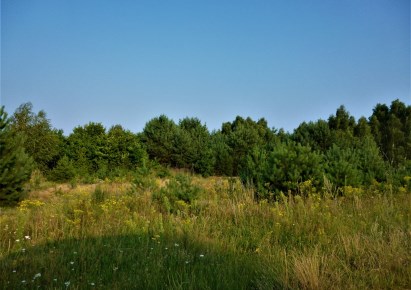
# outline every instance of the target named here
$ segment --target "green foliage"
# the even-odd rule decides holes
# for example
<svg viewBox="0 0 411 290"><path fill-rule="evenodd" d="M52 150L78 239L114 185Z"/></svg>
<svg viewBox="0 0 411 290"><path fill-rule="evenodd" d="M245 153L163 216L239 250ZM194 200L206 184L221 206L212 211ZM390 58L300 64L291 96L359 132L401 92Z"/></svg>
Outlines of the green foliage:
<svg viewBox="0 0 411 290"><path fill-rule="evenodd" d="M108 152L105 128L101 123L95 123L91 122L83 127L78 127L74 128L73 133L69 135L67 140L68 144L68 157L74 161L76 168L78 168L82 174L93 174L99 170L104 165L103 161L107 159L107 150Z"/></svg>
<svg viewBox="0 0 411 290"><path fill-rule="evenodd" d="M49 178L54 181L64 182L72 180L76 175L76 170L74 166L72 161L65 155L58 161L56 167L51 171L50 176Z"/></svg>
<svg viewBox="0 0 411 290"><path fill-rule="evenodd" d="M214 168L214 174L218 175L233 176L233 159L232 150L228 144L228 137L220 132L214 132L211 137L212 141L212 150L214 154L214 161L215 159Z"/></svg>
<svg viewBox="0 0 411 290"><path fill-rule="evenodd" d="M329 180L335 185L339 187L350 185L353 186L359 186L362 182L361 173L358 162L359 158L357 150L350 148L342 148L334 144L327 152L325 155L326 159L326 173Z"/></svg>
<svg viewBox="0 0 411 290"><path fill-rule="evenodd" d="M205 125L197 118L184 118L176 124L164 114L147 122L142 134L135 134L118 125L112 127L107 131L101 123L90 123L83 126L76 127L68 137L63 136L61 131L53 129L44 111L34 114L30 103L22 104L13 115L10 130L16 136L21 136L27 153L32 156L43 175L54 181L69 181L75 176L84 182L93 182L97 179L115 179L119 177L129 176L139 188L153 188L154 182L147 184L143 180L150 175L152 180L156 175L162 178L169 176L167 168L174 167L205 176L214 175L241 176L244 183L252 183L263 196L281 192L295 192L298 188L298 184L308 179L312 179L314 188L322 183L324 173L333 185L339 187L347 185L357 186L386 181L395 186L402 186L404 176L411 175L408 164L411 159L411 107L395 99L390 106L377 104L370 119L362 117L357 120L341 105L327 121L323 120L301 124L292 135L282 130L269 129L265 119L254 120L237 116L233 122L223 123L221 129L210 133ZM307 166L308 162L313 162L312 171ZM154 168L156 163L160 165L160 170Z"/></svg>
<svg viewBox="0 0 411 290"><path fill-rule="evenodd" d="M267 123L265 119L261 119L256 122L250 118L244 119L238 115L232 123L228 122L223 124L222 127L221 134L226 137L226 143L230 149L228 154L231 154L232 164L227 168L232 169L232 172L223 172L227 175L231 175L238 176L241 162L242 162L255 146L263 147L264 146L270 147L277 141L273 131L268 128ZM228 153L223 146L218 149L222 149Z"/></svg>
<svg viewBox="0 0 411 290"><path fill-rule="evenodd" d="M143 131L141 138L145 145L148 153L151 158L157 160L161 165L172 166L179 168L184 168L203 175L212 175L214 163L213 154L211 147L211 137L206 126L201 124L200 120L196 118L185 118L181 120L177 126L174 122L163 115L153 119L147 123Z"/></svg>
<svg viewBox="0 0 411 290"><path fill-rule="evenodd" d="M126 172L135 170L138 167L143 165L143 160L147 158L147 153L143 148L137 136L129 131L125 130L119 125L111 127L107 133L104 127L101 123L90 123L82 127L76 127L67 139L67 151L69 159L72 160L76 170L76 174L82 177L95 177L102 179L107 177L114 178L118 176L126 174Z"/></svg>
<svg viewBox="0 0 411 290"><path fill-rule="evenodd" d="M288 193L286 192L297 193L299 183L309 180L313 181L315 185L320 185L322 176L322 159L320 155L312 151L310 147L305 146L291 141L286 143L280 143L272 150L268 152L256 147L249 156L248 154L247 160L241 171L240 175L243 183L250 183L255 186L257 199L265 198L269 198L273 195L277 196L281 192Z"/></svg>
<svg viewBox="0 0 411 290"><path fill-rule="evenodd" d="M214 165L213 153L211 147L211 136L206 126L201 124L200 120L196 118L189 118L187 117L179 122L180 135L185 136L186 144L179 153L182 158L183 168L187 168L205 176L211 175Z"/></svg>
<svg viewBox="0 0 411 290"><path fill-rule="evenodd" d="M167 212L176 212L179 210L186 211L188 207L198 196L201 191L201 188L193 184L191 179L188 175L178 174L173 178L169 180L166 186L162 188L157 192L153 192L153 199Z"/></svg>
<svg viewBox="0 0 411 290"><path fill-rule="evenodd" d="M173 141L175 140L177 134L178 128L176 124L171 120L164 115L153 119L148 122L145 126L142 133L141 139L144 144L148 154L151 159L155 159L162 164L171 165L176 165L173 159L172 154L174 147Z"/></svg>
<svg viewBox="0 0 411 290"><path fill-rule="evenodd" d="M331 115L328 120L328 123L331 130L335 130L350 131L354 129L356 123L354 117L350 115L343 105L341 105L337 110L335 116Z"/></svg>
<svg viewBox="0 0 411 290"><path fill-rule="evenodd" d="M142 159L146 158L146 153L141 144L137 136L129 131L124 129L119 125L111 127L107 134L107 144L108 166L110 168L121 168L127 170L134 170L138 166L142 166Z"/></svg>
<svg viewBox="0 0 411 290"><path fill-rule="evenodd" d="M411 160L411 106L407 106L398 100L394 100L389 108L386 104L377 104L370 119L370 124L372 133L379 147L383 154L384 159L389 162L389 164L395 167L399 167L408 160Z"/></svg>
<svg viewBox="0 0 411 290"><path fill-rule="evenodd" d="M332 135L331 131L327 122L323 120L319 120L315 122L308 122L310 123L303 122L294 132L291 138L298 143L301 143L302 145L309 146L315 151L324 152L330 148L332 144Z"/></svg>
<svg viewBox="0 0 411 290"><path fill-rule="evenodd" d="M7 206L14 205L24 198L25 194L24 187L24 183L29 180L33 166L33 160L26 154L23 146L24 142L23 137L10 130L10 122L4 109L2 106L0 109L0 206Z"/></svg>
<svg viewBox="0 0 411 290"><path fill-rule="evenodd" d="M36 115L33 111L33 107L31 103L25 103L18 107L11 119L10 129L17 134L22 135L24 139L24 146L26 153L30 155L34 160L38 168L44 173L48 173L49 170L54 167L62 152L64 141L62 134L62 132L52 128L50 121L46 116L45 112L41 110Z"/></svg>

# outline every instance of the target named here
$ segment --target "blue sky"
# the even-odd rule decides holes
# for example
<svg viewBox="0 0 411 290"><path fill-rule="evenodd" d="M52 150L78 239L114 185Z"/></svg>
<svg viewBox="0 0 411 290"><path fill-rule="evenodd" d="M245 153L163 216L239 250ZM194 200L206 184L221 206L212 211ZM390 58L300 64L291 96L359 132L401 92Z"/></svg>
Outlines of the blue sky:
<svg viewBox="0 0 411 290"><path fill-rule="evenodd" d="M291 131L304 121L327 119L342 103L355 118L371 115L373 107L378 103L390 104L395 98L411 105L410 84L410 0L333 0L211 1L179 0L171 1L17 0L1 0L1 103L10 114L21 104L29 101L33 103L35 112L43 108L54 126L69 134L75 126L83 125L91 121L103 123L107 128L115 124L120 124L134 132L140 132L148 120L161 114L165 114L176 121L187 116L199 117L211 130L220 128L222 122L231 121L238 115L255 119L265 117L270 127L281 128Z"/></svg>

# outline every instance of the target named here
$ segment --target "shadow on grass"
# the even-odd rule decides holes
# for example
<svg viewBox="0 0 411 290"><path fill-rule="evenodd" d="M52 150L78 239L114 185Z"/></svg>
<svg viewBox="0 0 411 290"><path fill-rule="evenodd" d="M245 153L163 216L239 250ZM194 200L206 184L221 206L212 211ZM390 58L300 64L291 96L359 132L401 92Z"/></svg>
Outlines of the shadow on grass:
<svg viewBox="0 0 411 290"><path fill-rule="evenodd" d="M138 235L124 235L65 240L30 247L27 240L20 250L7 256L0 261L0 289L137 289L285 289L267 270L255 255L234 253L205 243L200 243L183 236L177 237Z"/></svg>

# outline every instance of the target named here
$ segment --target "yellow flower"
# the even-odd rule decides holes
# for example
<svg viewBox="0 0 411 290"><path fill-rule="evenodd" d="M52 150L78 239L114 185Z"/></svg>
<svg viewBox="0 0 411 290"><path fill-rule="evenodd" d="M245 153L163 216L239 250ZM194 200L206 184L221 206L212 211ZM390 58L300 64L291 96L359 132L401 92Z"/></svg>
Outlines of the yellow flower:
<svg viewBox="0 0 411 290"><path fill-rule="evenodd" d="M23 200L21 203L20 201L19 210L23 210L22 211L43 206L45 203L39 200Z"/></svg>

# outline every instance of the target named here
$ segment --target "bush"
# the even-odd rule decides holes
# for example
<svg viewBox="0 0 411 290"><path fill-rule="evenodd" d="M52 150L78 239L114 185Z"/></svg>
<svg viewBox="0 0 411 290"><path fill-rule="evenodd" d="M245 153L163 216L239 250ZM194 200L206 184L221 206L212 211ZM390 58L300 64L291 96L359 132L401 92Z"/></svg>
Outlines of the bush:
<svg viewBox="0 0 411 290"><path fill-rule="evenodd" d="M268 152L263 149L256 147L252 151L247 157L240 171L240 176L243 183L250 184L255 187L255 196L257 200L262 199L267 199L276 198L282 192L296 194L298 190L299 183L309 180L311 180L316 187L321 185L322 179L322 157L317 153L312 151L310 147L306 146L290 141L276 145L272 151Z"/></svg>
<svg viewBox="0 0 411 290"><path fill-rule="evenodd" d="M186 209L186 205L190 205L198 196L202 188L192 184L191 178L187 175L178 174L168 182L168 184L157 192L153 192L153 198L160 206L164 211L174 213L181 209L183 204Z"/></svg>
<svg viewBox="0 0 411 290"><path fill-rule="evenodd" d="M51 171L50 175L50 179L54 181L58 181L63 182L71 180L75 177L76 173L76 171L72 161L66 156L63 156L58 162L55 168Z"/></svg>

